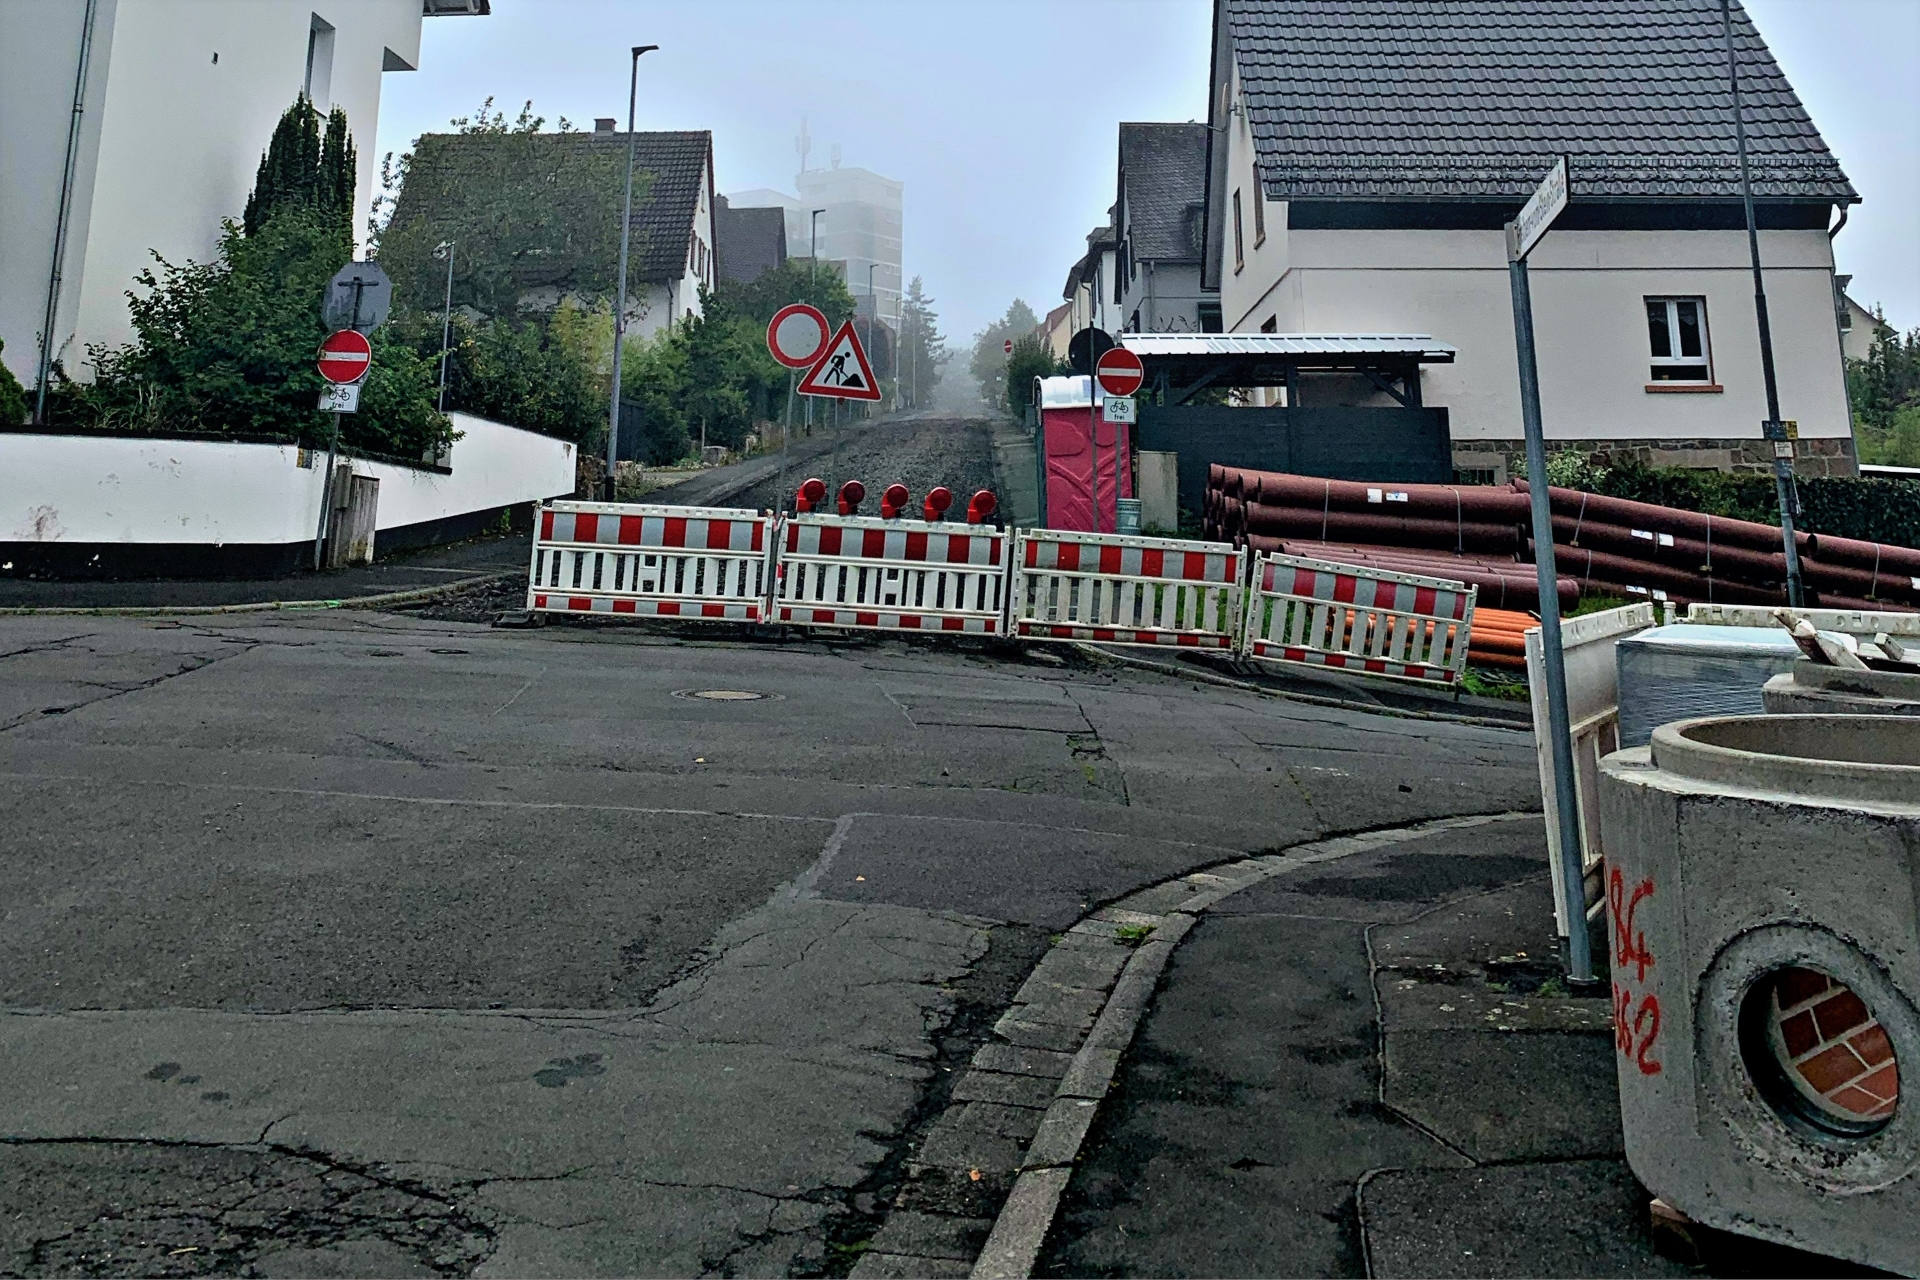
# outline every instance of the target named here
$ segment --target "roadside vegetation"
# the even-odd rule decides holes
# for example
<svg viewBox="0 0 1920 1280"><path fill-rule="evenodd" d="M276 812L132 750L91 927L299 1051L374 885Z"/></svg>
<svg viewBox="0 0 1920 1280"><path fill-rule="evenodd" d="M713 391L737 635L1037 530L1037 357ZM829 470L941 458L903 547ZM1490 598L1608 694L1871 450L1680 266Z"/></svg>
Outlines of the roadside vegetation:
<svg viewBox="0 0 1920 1280"><path fill-rule="evenodd" d="M1853 412L1856 445L1861 463L1914 467L1920 467L1920 327L1901 335L1890 328L1879 332L1866 360L1847 362L1848 393Z"/></svg>

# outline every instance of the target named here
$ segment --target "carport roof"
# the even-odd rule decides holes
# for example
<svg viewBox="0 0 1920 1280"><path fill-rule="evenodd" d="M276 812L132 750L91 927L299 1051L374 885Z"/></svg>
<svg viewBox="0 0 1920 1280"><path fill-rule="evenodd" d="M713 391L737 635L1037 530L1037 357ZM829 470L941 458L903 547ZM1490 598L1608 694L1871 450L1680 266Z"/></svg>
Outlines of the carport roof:
<svg viewBox="0 0 1920 1280"><path fill-rule="evenodd" d="M1424 334L1326 334L1304 333L1158 334L1124 333L1116 336L1116 341L1144 360L1234 358L1270 359L1284 363L1330 359L1338 361L1369 357L1427 363L1453 363L1458 349Z"/></svg>

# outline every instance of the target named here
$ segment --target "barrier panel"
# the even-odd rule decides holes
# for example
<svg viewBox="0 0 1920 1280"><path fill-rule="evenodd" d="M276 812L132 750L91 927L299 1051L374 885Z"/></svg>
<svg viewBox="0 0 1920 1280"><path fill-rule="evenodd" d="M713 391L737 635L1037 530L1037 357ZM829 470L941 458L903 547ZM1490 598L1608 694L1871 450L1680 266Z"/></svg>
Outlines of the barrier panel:
<svg viewBox="0 0 1920 1280"><path fill-rule="evenodd" d="M1233 649L1238 640L1246 552L1213 543L1035 528L1019 535L1016 543L1010 603L1011 635L1032 640L1090 641L1110 644Z"/></svg>
<svg viewBox="0 0 1920 1280"><path fill-rule="evenodd" d="M1477 589L1460 582L1265 553L1256 560L1242 652L1245 657L1352 671L1455 686L1465 665Z"/></svg>
<svg viewBox="0 0 1920 1280"><path fill-rule="evenodd" d="M1007 534L985 526L870 517L799 514L784 520L779 541L773 605L773 620L787 625L997 635L1004 633Z"/></svg>
<svg viewBox="0 0 1920 1280"><path fill-rule="evenodd" d="M766 619L771 516L732 509L565 501L545 503L538 511L527 606L532 611L612 614L624 616L759 622Z"/></svg>

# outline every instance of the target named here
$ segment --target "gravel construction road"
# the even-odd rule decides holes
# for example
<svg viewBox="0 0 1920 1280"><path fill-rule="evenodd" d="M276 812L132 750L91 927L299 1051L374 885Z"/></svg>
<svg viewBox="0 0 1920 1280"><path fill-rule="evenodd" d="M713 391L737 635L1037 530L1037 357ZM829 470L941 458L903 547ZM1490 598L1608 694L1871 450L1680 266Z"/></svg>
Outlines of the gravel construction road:
<svg viewBox="0 0 1920 1280"><path fill-rule="evenodd" d="M907 415L851 433L828 453L812 459L789 475L786 495L777 493L777 482L769 481L744 491L725 505L769 509L811 475L825 480L831 493L847 480L858 479L866 486L869 495L862 512L877 515L880 492L892 482L905 483L914 495L915 509L928 490L943 483L956 494L951 518L959 518L971 493L981 488L995 488L990 420L930 414Z"/></svg>

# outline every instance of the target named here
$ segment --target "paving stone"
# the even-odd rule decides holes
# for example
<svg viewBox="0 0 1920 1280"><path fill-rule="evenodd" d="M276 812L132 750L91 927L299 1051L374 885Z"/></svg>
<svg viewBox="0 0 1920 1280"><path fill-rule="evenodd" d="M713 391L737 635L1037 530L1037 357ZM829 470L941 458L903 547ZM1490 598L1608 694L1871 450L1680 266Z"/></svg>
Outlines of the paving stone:
<svg viewBox="0 0 1920 1280"><path fill-rule="evenodd" d="M994 1223L989 1218L955 1217L896 1209L872 1240L872 1249L876 1252L926 1259L957 1259L972 1264Z"/></svg>
<svg viewBox="0 0 1920 1280"><path fill-rule="evenodd" d="M1103 989L1110 986L1132 954L1130 948L1110 942L1098 949L1058 947L1050 949L1035 967L1027 983L1093 989Z"/></svg>
<svg viewBox="0 0 1920 1280"><path fill-rule="evenodd" d="M914 1158L919 1164L963 1171L1011 1171L1022 1167L1023 1141L961 1125L956 1112L950 1112L933 1126Z"/></svg>
<svg viewBox="0 0 1920 1280"><path fill-rule="evenodd" d="M1057 1081L1064 1074L1071 1062L1072 1055L1052 1051L988 1043L975 1052L972 1065L977 1069L1041 1077Z"/></svg>
<svg viewBox="0 0 1920 1280"><path fill-rule="evenodd" d="M1096 1114L1097 1106L1092 1100L1079 1098L1058 1098L1049 1108L1025 1154L1024 1167L1028 1169L1070 1165L1078 1155L1081 1144Z"/></svg>
<svg viewBox="0 0 1920 1280"><path fill-rule="evenodd" d="M1021 1021L1059 1025L1090 1027L1107 999L1107 993L1101 990L1074 988L1033 988L1031 982L1017 997L1009 1012L1016 1012Z"/></svg>
<svg viewBox="0 0 1920 1280"><path fill-rule="evenodd" d="M1118 1049L1094 1047L1079 1052L1060 1083L1058 1096L1097 1099L1105 1097L1122 1055Z"/></svg>
<svg viewBox="0 0 1920 1280"><path fill-rule="evenodd" d="M957 1111L957 1122L962 1126L1025 1142L1033 1137L1045 1113L1043 1108L974 1101L965 1103Z"/></svg>
<svg viewBox="0 0 1920 1280"><path fill-rule="evenodd" d="M918 1278L962 1278L970 1276L973 1267L969 1262L955 1259L900 1255L870 1251L863 1255L850 1274L858 1280L914 1280Z"/></svg>
<svg viewBox="0 0 1920 1280"><path fill-rule="evenodd" d="M1142 890L1121 900L1116 905L1127 910L1156 915L1163 914L1193 895L1193 888L1183 880L1174 880Z"/></svg>
<svg viewBox="0 0 1920 1280"><path fill-rule="evenodd" d="M1057 1080L1049 1077L972 1069L956 1083L951 1097L960 1101L980 1101L1044 1109L1049 1105L1057 1090Z"/></svg>
<svg viewBox="0 0 1920 1280"><path fill-rule="evenodd" d="M1152 926L1158 924L1160 918L1158 913L1147 913L1116 907L1109 907L1094 913L1093 919L1111 921L1122 926Z"/></svg>
<svg viewBox="0 0 1920 1280"><path fill-rule="evenodd" d="M1086 1030L1075 1026L1028 1022L1015 1016L1020 1010L1020 1006L1002 1016L995 1026L995 1033L1014 1045L1071 1053L1079 1050L1086 1037Z"/></svg>

